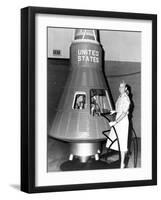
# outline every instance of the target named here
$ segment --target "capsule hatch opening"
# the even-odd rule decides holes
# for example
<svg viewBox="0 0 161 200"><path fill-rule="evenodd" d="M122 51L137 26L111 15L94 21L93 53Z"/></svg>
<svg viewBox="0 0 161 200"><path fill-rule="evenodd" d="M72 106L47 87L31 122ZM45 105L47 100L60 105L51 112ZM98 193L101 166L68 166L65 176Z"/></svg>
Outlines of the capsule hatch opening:
<svg viewBox="0 0 161 200"><path fill-rule="evenodd" d="M99 116L104 113L108 113L111 109L110 101L108 95L106 94L108 94L107 90L103 89L91 89L90 92L90 114L93 116Z"/></svg>
<svg viewBox="0 0 161 200"><path fill-rule="evenodd" d="M72 109L77 110L82 110L86 108L86 104L87 98L86 92L81 91L77 91L76 93L75 91L72 107Z"/></svg>

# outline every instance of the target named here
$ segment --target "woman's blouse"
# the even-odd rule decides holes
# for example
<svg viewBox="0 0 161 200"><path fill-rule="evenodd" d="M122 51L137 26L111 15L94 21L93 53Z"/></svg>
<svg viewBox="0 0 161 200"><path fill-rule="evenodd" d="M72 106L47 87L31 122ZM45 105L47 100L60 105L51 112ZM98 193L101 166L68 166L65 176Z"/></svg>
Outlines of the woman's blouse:
<svg viewBox="0 0 161 200"><path fill-rule="evenodd" d="M128 114L128 112L130 104L130 100L127 94L125 93L124 93L120 95L116 102L116 111L118 115L121 115L124 111L124 113Z"/></svg>

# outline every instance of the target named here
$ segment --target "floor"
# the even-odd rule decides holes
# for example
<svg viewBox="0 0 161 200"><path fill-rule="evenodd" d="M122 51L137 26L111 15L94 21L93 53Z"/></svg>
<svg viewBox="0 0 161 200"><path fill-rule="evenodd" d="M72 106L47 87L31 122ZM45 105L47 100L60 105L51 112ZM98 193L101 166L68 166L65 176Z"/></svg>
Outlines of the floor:
<svg viewBox="0 0 161 200"><path fill-rule="evenodd" d="M75 158L73 161L69 161L69 143L64 142L56 140L50 137L48 137L48 161L47 170L48 172L61 171L67 171L82 170L103 169L108 169L119 168L120 166L119 156L118 152L111 150L107 150L105 146L105 143L103 143L103 150L100 155L100 160L95 162L94 158L89 159L87 163L80 163L79 159ZM140 139L133 138L132 141L131 148L125 159L126 167L127 168L141 167L141 144Z"/></svg>

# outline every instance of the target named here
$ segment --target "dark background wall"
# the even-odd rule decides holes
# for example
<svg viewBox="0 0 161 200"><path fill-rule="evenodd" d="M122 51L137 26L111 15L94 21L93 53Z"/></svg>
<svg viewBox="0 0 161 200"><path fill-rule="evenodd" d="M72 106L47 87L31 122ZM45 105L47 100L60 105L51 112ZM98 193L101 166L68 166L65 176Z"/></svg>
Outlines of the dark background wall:
<svg viewBox="0 0 161 200"><path fill-rule="evenodd" d="M134 128L138 137L141 137L141 131L140 133L141 127L141 63L139 62L135 62L115 61L105 61L104 65L105 73L113 98L114 102L115 102L119 94L118 89L120 81L124 80L130 87L131 88L132 100L134 106L132 118ZM48 124L48 130L49 130L52 124L55 115L55 111L54 108L56 108L60 100L63 89L63 87L67 79L69 71L69 59L48 59L47 73L48 79L47 77L48 93L47 98L48 106L47 104L48 120L47 118Z"/></svg>

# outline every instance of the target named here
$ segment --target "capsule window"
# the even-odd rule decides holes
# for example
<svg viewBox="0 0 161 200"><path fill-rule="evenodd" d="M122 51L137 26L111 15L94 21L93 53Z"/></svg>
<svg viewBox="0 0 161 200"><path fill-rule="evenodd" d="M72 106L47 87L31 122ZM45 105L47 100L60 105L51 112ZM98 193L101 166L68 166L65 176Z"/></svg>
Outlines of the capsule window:
<svg viewBox="0 0 161 200"><path fill-rule="evenodd" d="M86 93L84 92L76 92L74 96L74 98L72 108L75 110L80 110L85 109L86 103Z"/></svg>
<svg viewBox="0 0 161 200"><path fill-rule="evenodd" d="M101 89L91 89L90 92L90 114L93 116L99 116L104 113L108 113L111 108L110 108L111 106L110 101L107 90Z"/></svg>

